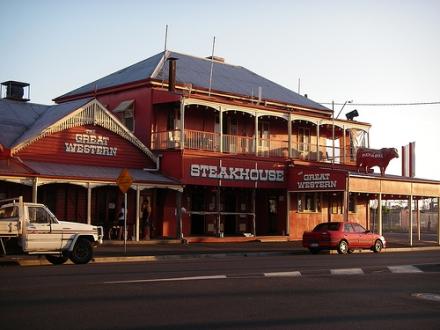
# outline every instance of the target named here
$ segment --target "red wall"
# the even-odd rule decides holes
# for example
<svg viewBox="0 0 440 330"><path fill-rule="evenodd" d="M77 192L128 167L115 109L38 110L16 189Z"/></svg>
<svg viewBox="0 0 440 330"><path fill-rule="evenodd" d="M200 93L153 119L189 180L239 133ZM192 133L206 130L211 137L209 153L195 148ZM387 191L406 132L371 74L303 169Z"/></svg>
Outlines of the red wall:
<svg viewBox="0 0 440 330"><path fill-rule="evenodd" d="M130 142L116 134L98 126L87 125L73 128L50 135L35 142L18 152L17 156L25 160L29 160L81 165L119 167L140 168L154 166L151 159ZM66 148L65 143L76 143L76 134L81 134L98 136L102 136L108 138L107 147L117 148L116 156L109 156L87 153L66 152ZM94 131L94 133L89 132Z"/></svg>
<svg viewBox="0 0 440 330"><path fill-rule="evenodd" d="M118 92L107 95L99 96L98 99L111 113L122 101L134 100L134 116L135 118L134 135L148 147L150 144L150 138L149 133L152 121L151 112L151 104L152 96L151 89L143 88L129 90ZM122 114L113 113L116 117L120 118Z"/></svg>

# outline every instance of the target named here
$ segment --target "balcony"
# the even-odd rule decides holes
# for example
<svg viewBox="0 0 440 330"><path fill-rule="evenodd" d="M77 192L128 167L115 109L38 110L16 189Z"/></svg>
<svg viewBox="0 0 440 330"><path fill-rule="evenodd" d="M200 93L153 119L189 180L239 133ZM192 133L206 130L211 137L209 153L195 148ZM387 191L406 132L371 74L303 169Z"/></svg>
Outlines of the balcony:
<svg viewBox="0 0 440 330"><path fill-rule="evenodd" d="M221 135L217 133L193 130L184 130L184 149L199 150L211 152L221 152L230 154L251 155L262 157L270 157L289 158L289 144L287 139L259 139L256 141L255 137L251 137L225 134ZM355 160L355 156L352 152L331 144L301 143L292 142L291 151L291 158L309 161L317 161L331 163L351 164ZM152 133L151 147L153 150L174 149L182 149L182 140L180 130L172 130ZM256 149L256 142L258 145Z"/></svg>

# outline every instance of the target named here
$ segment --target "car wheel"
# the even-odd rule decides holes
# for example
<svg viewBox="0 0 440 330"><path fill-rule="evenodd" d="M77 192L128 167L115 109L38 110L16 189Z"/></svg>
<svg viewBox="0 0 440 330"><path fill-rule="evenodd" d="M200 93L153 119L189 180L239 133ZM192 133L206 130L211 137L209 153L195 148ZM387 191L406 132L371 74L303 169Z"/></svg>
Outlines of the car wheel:
<svg viewBox="0 0 440 330"><path fill-rule="evenodd" d="M378 253L380 253L383 247L383 245L382 241L378 239L378 240L375 241L373 248L373 252Z"/></svg>
<svg viewBox="0 0 440 330"><path fill-rule="evenodd" d="M69 256L71 261L76 264L85 264L89 262L92 258L93 256L93 249L91 244L90 241L84 238L79 238L76 243L72 251Z"/></svg>
<svg viewBox="0 0 440 330"><path fill-rule="evenodd" d="M341 241L340 241L337 248L337 252L340 254L347 254L349 250L348 244L347 241L343 240Z"/></svg>
<svg viewBox="0 0 440 330"><path fill-rule="evenodd" d="M316 248L309 248L310 252L313 254L318 254L320 250Z"/></svg>
<svg viewBox="0 0 440 330"><path fill-rule="evenodd" d="M60 265L65 263L68 259L67 257L60 255L45 255L46 259L51 263L55 265Z"/></svg>

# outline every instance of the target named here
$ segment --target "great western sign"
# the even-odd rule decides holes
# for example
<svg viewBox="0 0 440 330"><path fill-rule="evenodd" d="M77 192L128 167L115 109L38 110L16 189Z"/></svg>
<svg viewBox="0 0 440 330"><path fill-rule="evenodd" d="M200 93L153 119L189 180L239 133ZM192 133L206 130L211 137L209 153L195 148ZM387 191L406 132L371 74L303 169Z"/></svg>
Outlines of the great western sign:
<svg viewBox="0 0 440 330"><path fill-rule="evenodd" d="M341 191L345 190L346 180L346 172L331 170L332 169L308 168L295 167L290 169L288 186L290 191Z"/></svg>
<svg viewBox="0 0 440 330"><path fill-rule="evenodd" d="M98 135L92 130L86 130L85 133L78 133L74 135L74 142L65 142L65 152L72 153L89 154L107 156L117 156L117 147L113 147L109 146L109 142L110 138L106 136Z"/></svg>

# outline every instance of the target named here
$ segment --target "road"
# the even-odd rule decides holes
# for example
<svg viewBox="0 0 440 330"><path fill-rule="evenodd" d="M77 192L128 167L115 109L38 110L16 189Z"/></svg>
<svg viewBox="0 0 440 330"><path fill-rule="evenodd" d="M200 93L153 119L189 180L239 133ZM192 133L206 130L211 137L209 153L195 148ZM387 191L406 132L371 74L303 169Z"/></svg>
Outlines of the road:
<svg viewBox="0 0 440 330"><path fill-rule="evenodd" d="M440 252L414 252L409 253L358 253L350 255L304 255L257 257L235 257L203 259L190 259L144 263L71 265L30 267L0 267L0 316L2 329L125 329L351 329L438 329L440 322Z"/></svg>

